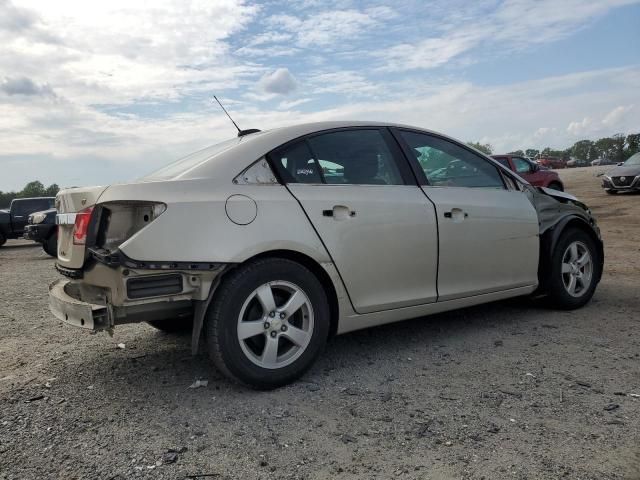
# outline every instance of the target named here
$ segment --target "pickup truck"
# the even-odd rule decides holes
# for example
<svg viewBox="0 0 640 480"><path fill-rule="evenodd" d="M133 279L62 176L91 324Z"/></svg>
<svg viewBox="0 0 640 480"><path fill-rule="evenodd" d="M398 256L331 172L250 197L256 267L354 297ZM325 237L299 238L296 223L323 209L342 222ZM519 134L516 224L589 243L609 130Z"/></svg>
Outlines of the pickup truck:
<svg viewBox="0 0 640 480"><path fill-rule="evenodd" d="M54 197L39 197L35 198L23 198L11 200L10 209L0 209L0 247L9 239L16 239L22 237L28 220L28 216L33 213L50 209L54 207Z"/></svg>

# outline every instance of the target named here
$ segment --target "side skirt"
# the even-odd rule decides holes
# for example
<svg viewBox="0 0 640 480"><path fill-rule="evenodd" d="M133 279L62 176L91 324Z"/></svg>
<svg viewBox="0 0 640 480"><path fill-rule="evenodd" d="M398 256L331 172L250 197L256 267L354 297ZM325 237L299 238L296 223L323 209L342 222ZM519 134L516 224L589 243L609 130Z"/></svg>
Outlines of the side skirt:
<svg viewBox="0 0 640 480"><path fill-rule="evenodd" d="M340 319L337 333L341 334L357 330L399 321L472 306L519 296L527 295L533 292L537 287L537 285L531 285L502 291L483 294L465 298L432 303L418 306L408 307L392 310L359 315L355 314L348 315Z"/></svg>

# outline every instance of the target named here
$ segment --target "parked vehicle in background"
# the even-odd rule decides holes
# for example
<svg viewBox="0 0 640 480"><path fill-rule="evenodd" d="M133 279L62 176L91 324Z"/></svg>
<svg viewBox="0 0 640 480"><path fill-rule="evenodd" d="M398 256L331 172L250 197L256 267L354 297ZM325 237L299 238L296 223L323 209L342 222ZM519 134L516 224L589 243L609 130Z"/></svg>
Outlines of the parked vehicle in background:
<svg viewBox="0 0 640 480"><path fill-rule="evenodd" d="M22 237L28 220L28 216L32 213L49 209L54 206L54 197L39 197L35 198L27 198L15 199L10 203L10 209L0 210L0 247L9 239L16 239Z"/></svg>
<svg viewBox="0 0 640 480"><path fill-rule="evenodd" d="M566 162L566 166L567 168L571 168L589 166L590 162L587 160L572 158Z"/></svg>
<svg viewBox="0 0 640 480"><path fill-rule="evenodd" d="M57 257L57 241L58 237L57 233L56 216L57 212L55 208L40 212L36 212L29 215L27 224L24 231L24 238L41 243L45 252L53 257Z"/></svg>
<svg viewBox="0 0 640 480"><path fill-rule="evenodd" d="M549 188L561 191L564 191L564 186L557 173L535 163L526 157L516 156L507 154L503 155L492 155L493 158L504 166L515 172L534 186Z"/></svg>
<svg viewBox="0 0 640 480"><path fill-rule="evenodd" d="M550 157L542 157L538 158L538 165L545 167L552 169L562 169L566 168L566 161L559 157L548 156Z"/></svg>
<svg viewBox="0 0 640 480"><path fill-rule="evenodd" d="M615 194L622 191L640 191L640 152L633 155L629 158L612 169L607 171L602 177L602 186L608 194Z"/></svg>
<svg viewBox="0 0 640 480"><path fill-rule="evenodd" d="M212 360L221 373L257 388L274 388L299 378L314 362L330 335L536 292L560 309L576 309L589 302L602 275L604 252L599 230L588 208L570 194L534 187L493 159L449 137L415 127L367 122L327 122L298 125L248 134L199 151L130 184L62 190L57 197L59 234L57 269L67 277L49 285L50 308L58 319L85 329L110 331L117 325L145 321L162 330L192 328L192 349L196 353L203 330Z"/></svg>

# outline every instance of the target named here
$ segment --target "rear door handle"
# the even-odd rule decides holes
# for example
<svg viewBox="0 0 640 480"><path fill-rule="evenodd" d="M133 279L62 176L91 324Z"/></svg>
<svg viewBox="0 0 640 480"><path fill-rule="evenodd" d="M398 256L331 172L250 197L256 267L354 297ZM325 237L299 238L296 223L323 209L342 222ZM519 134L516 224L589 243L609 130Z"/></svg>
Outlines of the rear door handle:
<svg viewBox="0 0 640 480"><path fill-rule="evenodd" d="M336 205L331 209L327 209L322 211L323 216L327 217L331 217L337 220L342 220L354 217L356 216L356 211L349 208L343 205Z"/></svg>

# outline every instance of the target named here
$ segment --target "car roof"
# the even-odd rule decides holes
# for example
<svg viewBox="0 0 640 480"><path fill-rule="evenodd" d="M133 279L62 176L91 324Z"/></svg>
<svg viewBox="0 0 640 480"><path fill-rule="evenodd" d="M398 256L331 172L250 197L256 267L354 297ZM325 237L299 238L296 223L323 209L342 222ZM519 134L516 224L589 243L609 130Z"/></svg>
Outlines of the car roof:
<svg viewBox="0 0 640 480"><path fill-rule="evenodd" d="M11 201L20 201L39 200L54 200L55 198L56 197L52 197L46 196L48 197L35 197L19 198L15 198Z"/></svg>
<svg viewBox="0 0 640 480"><path fill-rule="evenodd" d="M267 153L284 144L304 136L332 129L366 127L394 127L411 129L437 135L458 142L454 139L445 135L419 127L401 124L370 121L325 121L299 124L267 130L239 137L222 151L216 151L212 156L203 158L201 162L176 175L173 179L188 179L218 177L230 175L235 176ZM154 178L153 174L144 179L154 181L162 178Z"/></svg>

